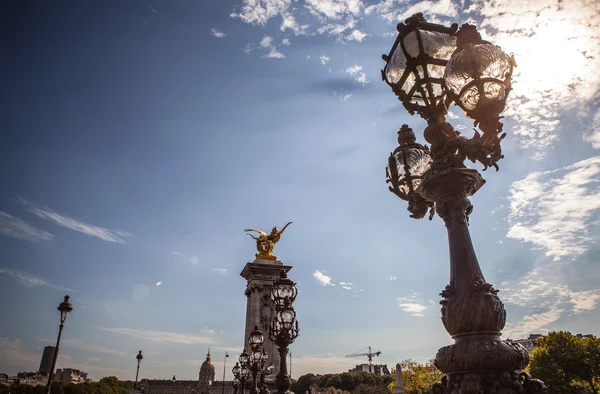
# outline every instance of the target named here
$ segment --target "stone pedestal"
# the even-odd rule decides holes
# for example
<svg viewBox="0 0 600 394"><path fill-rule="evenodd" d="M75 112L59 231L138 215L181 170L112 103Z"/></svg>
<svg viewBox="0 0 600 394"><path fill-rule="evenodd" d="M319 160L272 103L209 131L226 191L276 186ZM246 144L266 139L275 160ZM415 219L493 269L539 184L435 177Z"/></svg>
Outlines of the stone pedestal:
<svg viewBox="0 0 600 394"><path fill-rule="evenodd" d="M293 267L285 265L280 261L276 260L263 260L258 258L253 262L247 263L240 275L247 280L247 287L245 291L247 298L247 305L244 338L244 347L249 351L248 337L256 324L262 332L265 338L263 346L268 355L268 363L272 362L274 367L273 373L266 378L266 384L270 387L274 387L275 383L275 377L279 371L280 359L278 348L269 338L269 327L273 319L276 315L275 307L271 299L271 291L274 283L279 279L282 272L286 273Z"/></svg>

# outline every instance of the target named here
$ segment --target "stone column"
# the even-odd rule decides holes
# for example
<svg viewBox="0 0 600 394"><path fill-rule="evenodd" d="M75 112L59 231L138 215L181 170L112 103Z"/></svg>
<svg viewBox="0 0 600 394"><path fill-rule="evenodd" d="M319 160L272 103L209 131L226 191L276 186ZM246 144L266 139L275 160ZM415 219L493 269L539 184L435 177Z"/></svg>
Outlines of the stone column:
<svg viewBox="0 0 600 394"><path fill-rule="evenodd" d="M406 394L405 388L404 385L402 372L401 365L397 362L395 371L396 375L396 382L394 390L393 389L393 394Z"/></svg>
<svg viewBox="0 0 600 394"><path fill-rule="evenodd" d="M269 387L273 388L275 384L275 378L279 371L280 358L278 348L269 338L269 327L271 322L276 315L275 308L271 299L271 291L274 283L280 278L281 272L287 272L293 267L285 265L280 260L263 260L258 258L253 262L248 262L240 274L247 280L247 287L245 291L247 298L247 306L244 339L244 346L249 353L250 349L248 342L248 337L256 324L262 332L265 338L263 346L268 355L268 363L272 362L274 366L273 373L266 378L266 383Z"/></svg>

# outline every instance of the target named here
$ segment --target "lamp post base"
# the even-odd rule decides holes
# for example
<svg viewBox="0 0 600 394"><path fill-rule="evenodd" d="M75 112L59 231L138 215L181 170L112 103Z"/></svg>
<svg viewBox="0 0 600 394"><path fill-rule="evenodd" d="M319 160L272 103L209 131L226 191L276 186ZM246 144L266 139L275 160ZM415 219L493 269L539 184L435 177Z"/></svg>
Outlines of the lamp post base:
<svg viewBox="0 0 600 394"><path fill-rule="evenodd" d="M540 394L545 393L546 387L540 380L531 378L529 374L515 370L511 371L491 371L456 373L445 375L442 379L442 383L438 383L434 384L430 391L433 394L485 394L489 393L500 394Z"/></svg>

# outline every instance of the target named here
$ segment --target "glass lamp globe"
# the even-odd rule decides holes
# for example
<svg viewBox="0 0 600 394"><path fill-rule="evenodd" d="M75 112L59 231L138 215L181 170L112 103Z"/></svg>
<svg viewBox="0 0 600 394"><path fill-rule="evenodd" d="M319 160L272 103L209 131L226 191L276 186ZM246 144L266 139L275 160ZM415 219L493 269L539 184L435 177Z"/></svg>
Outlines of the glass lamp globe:
<svg viewBox="0 0 600 394"><path fill-rule="evenodd" d="M418 13L409 18L403 23L398 24L397 29L399 33L389 55L382 55L386 64L382 73L382 78L389 85L411 115L416 112L426 119L437 114L444 103L446 98L442 87L443 82L444 68L448 60L456 48L456 41L454 33L458 27L455 23L450 28L435 24L427 23L422 14Z"/></svg>
<svg viewBox="0 0 600 394"><path fill-rule="evenodd" d="M261 331L259 330L258 325L255 325L254 330L250 333L249 340L251 347L260 347L264 342L264 337Z"/></svg>
<svg viewBox="0 0 600 394"><path fill-rule="evenodd" d="M232 368L232 372L235 377L239 376L241 369L241 368L238 361L237 363L236 361L236 365Z"/></svg>
<svg viewBox="0 0 600 394"><path fill-rule="evenodd" d="M474 119L482 121L487 117L496 117L505 109L507 96L511 88L511 77L515 63L513 58L503 52L501 48L481 39L481 36L473 25L465 24L457 33L457 49L450 59L444 73L444 82L450 97L465 111L466 115Z"/></svg>
<svg viewBox="0 0 600 394"><path fill-rule="evenodd" d="M277 307L283 307L286 303L290 304L294 302L297 295L297 289L294 282L288 279L286 273L282 273L280 278L274 285L272 289L272 299Z"/></svg>
<svg viewBox="0 0 600 394"><path fill-rule="evenodd" d="M59 305L57 309L59 310L60 314L60 318L61 324L65 322L67 316L73 309L72 305L69 300L71 298L67 295L66 295L63 302Z"/></svg>
<svg viewBox="0 0 600 394"><path fill-rule="evenodd" d="M290 309L283 309L278 312L277 317L279 322L284 330L290 330L293 328L293 324L295 320L295 316L296 316L295 312L293 309L289 308Z"/></svg>
<svg viewBox="0 0 600 394"><path fill-rule="evenodd" d="M242 353L240 354L239 358L239 362L242 366L246 364L248 362L249 356L245 349L244 349Z"/></svg>

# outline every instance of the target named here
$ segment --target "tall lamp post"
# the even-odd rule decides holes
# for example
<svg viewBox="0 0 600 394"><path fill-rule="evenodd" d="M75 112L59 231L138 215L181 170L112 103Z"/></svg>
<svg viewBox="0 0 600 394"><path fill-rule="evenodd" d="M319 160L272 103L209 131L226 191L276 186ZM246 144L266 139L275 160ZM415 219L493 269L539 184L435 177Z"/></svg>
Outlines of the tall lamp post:
<svg viewBox="0 0 600 394"><path fill-rule="evenodd" d="M465 24L459 30L457 24L447 27L426 22L422 14L417 14L396 26L399 33L389 54L382 57L386 63L382 76L410 114L417 113L428 122L423 135L430 148L416 143L415 135L407 125L403 126L398 136L400 146L390 155L387 176L391 191L407 202L412 218L422 218L431 207L444 220L448 233L450 256L450 282L442 292L442 321L447 331L455 340L455 344L439 349L435 359L436 365L445 374L441 384L434 385L433 392L439 394L468 394L500 392L506 394L545 393L545 384L520 371L529 363L528 353L520 344L499 339L507 317L504 306L492 285L485 281L474 251L468 227L468 218L473 208L467 197L472 196L485 182L478 172L465 166L465 159L498 169L497 162L504 157L501 153L500 142L504 137L500 121L511 86L511 77L515 61L497 46L483 40L473 25ZM463 137L446 121L447 108L454 101L479 128L471 139Z"/></svg>
<svg viewBox="0 0 600 394"><path fill-rule="evenodd" d="M222 383L222 394L224 393L225 387L225 375L226 365L226 361L229 356L227 352L225 353L224 362L223 376Z"/></svg>
<svg viewBox="0 0 600 394"><path fill-rule="evenodd" d="M139 372L140 364L143 358L143 355L141 350L140 350L136 357L137 361L137 365L136 376L134 386L134 390L137 390L137 385Z"/></svg>
<svg viewBox="0 0 600 394"><path fill-rule="evenodd" d="M249 376L249 367L248 369L249 356L245 349L240 355L236 364L232 371L234 375L239 380L240 394L245 394L245 389L246 383Z"/></svg>
<svg viewBox="0 0 600 394"><path fill-rule="evenodd" d="M280 358L279 372L276 378L276 394L294 394L289 390L291 386L291 379L287 372L287 361L288 347L299 335L298 321L296 319L296 314L292 305L297 295L297 289L294 282L288 279L286 273L282 272L279 280L274 284L271 295L277 312L276 316L271 323L269 334L270 338L278 347Z"/></svg>
<svg viewBox="0 0 600 394"><path fill-rule="evenodd" d="M58 355L61 336L65 321L68 315L73 309L72 305L69 300L71 298L67 295L66 295L63 302L57 308L60 313L60 321L58 337L53 359L52 365L49 373L48 380L45 390L45 394L50 394L52 379L53 381L54 371Z"/></svg>

